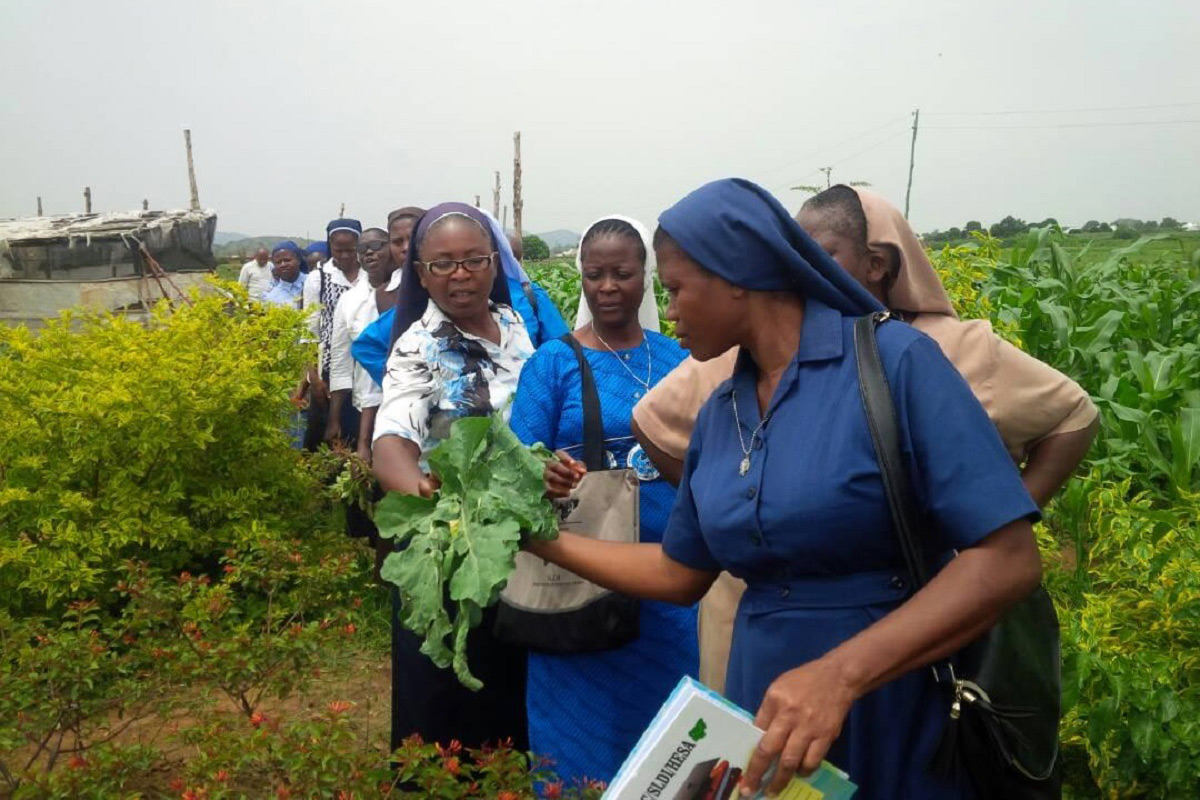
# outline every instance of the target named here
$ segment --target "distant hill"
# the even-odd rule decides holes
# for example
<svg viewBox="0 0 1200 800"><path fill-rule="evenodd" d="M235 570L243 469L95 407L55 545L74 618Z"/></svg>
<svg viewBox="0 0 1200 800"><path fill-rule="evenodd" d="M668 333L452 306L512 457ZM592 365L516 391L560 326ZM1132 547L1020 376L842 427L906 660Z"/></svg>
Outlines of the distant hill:
<svg viewBox="0 0 1200 800"><path fill-rule="evenodd" d="M214 236L213 246L222 245L242 239L250 238L247 234L241 233L217 231Z"/></svg>
<svg viewBox="0 0 1200 800"><path fill-rule="evenodd" d="M243 237L218 244L214 244L213 251L214 257L220 260L238 257L251 258L258 249L262 247L270 248L278 242L290 239L300 246L305 247L311 240L296 236L278 235Z"/></svg>
<svg viewBox="0 0 1200 800"><path fill-rule="evenodd" d="M549 232L535 234L548 244L549 249L553 252L565 249L574 248L578 243L580 234L564 229L559 229Z"/></svg>

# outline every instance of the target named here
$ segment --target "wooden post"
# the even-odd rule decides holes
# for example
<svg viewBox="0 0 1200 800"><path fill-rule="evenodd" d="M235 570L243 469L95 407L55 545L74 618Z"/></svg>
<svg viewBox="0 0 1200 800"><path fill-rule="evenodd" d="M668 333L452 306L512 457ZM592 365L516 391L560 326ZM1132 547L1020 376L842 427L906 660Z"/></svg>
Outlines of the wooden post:
<svg viewBox="0 0 1200 800"><path fill-rule="evenodd" d="M914 118L912 130L912 137L910 149L910 161L908 178L908 182L906 190L904 215L907 220L909 215L911 191L915 158L915 146L917 137L919 122L919 109L914 110Z"/></svg>
<svg viewBox="0 0 1200 800"><path fill-rule="evenodd" d="M42 197L38 195L37 200L37 216L43 216L43 208Z"/></svg>
<svg viewBox="0 0 1200 800"><path fill-rule="evenodd" d="M142 204L142 210L144 211L148 211L148 199L143 199Z"/></svg>
<svg viewBox="0 0 1200 800"><path fill-rule="evenodd" d="M194 166L192 146L190 129L184 129L190 193L190 209L193 211L199 211L201 207L198 195L198 190Z"/></svg>
<svg viewBox="0 0 1200 800"><path fill-rule="evenodd" d="M523 239L522 217L523 211L523 201L521 197L521 173L522 169L520 145L521 141L521 132L514 132L514 154L513 187L513 216L515 233L519 240Z"/></svg>
<svg viewBox="0 0 1200 800"><path fill-rule="evenodd" d="M492 214L498 221L500 217L500 202L501 184L500 171L494 171L494 180L493 195Z"/></svg>
<svg viewBox="0 0 1200 800"><path fill-rule="evenodd" d="M85 214L92 214L92 196L90 187L85 187L84 191L85 209Z"/></svg>

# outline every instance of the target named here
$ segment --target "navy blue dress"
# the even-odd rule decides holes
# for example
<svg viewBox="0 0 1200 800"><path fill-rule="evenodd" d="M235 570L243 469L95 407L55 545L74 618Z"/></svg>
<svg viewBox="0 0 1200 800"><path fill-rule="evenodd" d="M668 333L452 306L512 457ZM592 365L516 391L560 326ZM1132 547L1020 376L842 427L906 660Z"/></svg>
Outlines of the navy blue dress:
<svg viewBox="0 0 1200 800"><path fill-rule="evenodd" d="M532 652L529 657L527 701L531 750L554 760L557 774L567 780L584 777L610 782L682 675L696 676L698 670L697 609L644 601L640 603L640 637L622 648L596 653L563 655ZM649 371L652 386L684 360L686 353L673 339L648 331L645 346L614 353L584 348L600 397L607 452L612 466L633 468L640 476L640 540L659 543L676 495L674 489L661 478L631 434L632 408L645 392L626 368L644 380ZM564 342L552 341L542 346L523 367L511 419L512 430L526 443L540 442L582 459L580 447L583 436L582 389L577 357Z"/></svg>
<svg viewBox="0 0 1200 800"><path fill-rule="evenodd" d="M734 392L745 442L759 423L754 362L743 356L731 380L720 386L700 413L686 459L683 479L664 539L665 552L680 563L703 570L727 570L749 582L735 621L726 692L731 700L754 713L771 683L781 674L825 654L896 608L910 593L859 394L853 342L853 319L809 298L799 349L781 380L769 410L772 416L753 448L749 473L739 477L742 456L732 405ZM902 444L917 500L933 521L926 548L934 554L969 547L1016 519L1039 515L1000 439L969 387L931 339L900 322L888 322L878 328L881 355L897 408ZM926 668L901 677L862 698L853 707L827 759L847 771L859 788L859 800L967 798L969 791L941 783L926 768L942 729L948 701Z"/></svg>

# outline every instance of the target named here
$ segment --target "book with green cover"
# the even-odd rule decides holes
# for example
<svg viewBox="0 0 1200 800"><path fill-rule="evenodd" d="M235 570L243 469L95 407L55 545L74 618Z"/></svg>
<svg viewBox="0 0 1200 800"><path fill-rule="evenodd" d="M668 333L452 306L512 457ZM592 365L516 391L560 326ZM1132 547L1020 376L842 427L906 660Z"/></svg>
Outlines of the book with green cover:
<svg viewBox="0 0 1200 800"><path fill-rule="evenodd" d="M640 739L603 796L604 800L730 800L737 797L738 784L755 748L763 734L748 713L693 679L684 677ZM795 777L777 796L781 800L850 800L857 789L847 775L826 762L808 778ZM769 786L769 774L761 784Z"/></svg>

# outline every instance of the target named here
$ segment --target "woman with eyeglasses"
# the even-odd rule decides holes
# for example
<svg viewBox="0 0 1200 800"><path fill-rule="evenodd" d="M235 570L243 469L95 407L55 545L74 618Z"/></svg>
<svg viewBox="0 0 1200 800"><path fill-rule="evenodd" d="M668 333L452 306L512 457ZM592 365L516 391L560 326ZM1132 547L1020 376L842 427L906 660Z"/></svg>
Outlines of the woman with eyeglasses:
<svg viewBox="0 0 1200 800"><path fill-rule="evenodd" d="M373 468L383 490L430 497L437 483L428 473L427 456L449 433L452 422L464 417L489 415L507 409L522 368L535 349L520 317L512 310L507 281L498 278L498 247L484 214L463 203L445 203L428 210L415 226L405 262L395 327L400 334L391 350L382 383L383 397L374 422ZM511 739L517 749L527 748L525 697L526 652L497 640L492 633L494 609L489 609L468 638L468 659L485 688L474 693L460 685L451 671L437 668L420 650L421 640L393 620L392 719L392 749L413 733L426 740L446 743L455 738L469 747Z"/></svg>

